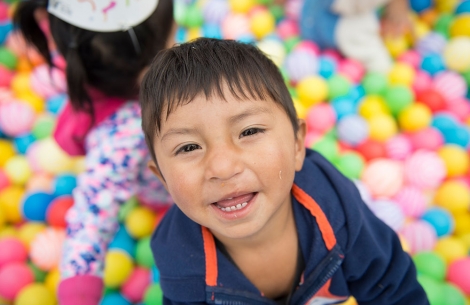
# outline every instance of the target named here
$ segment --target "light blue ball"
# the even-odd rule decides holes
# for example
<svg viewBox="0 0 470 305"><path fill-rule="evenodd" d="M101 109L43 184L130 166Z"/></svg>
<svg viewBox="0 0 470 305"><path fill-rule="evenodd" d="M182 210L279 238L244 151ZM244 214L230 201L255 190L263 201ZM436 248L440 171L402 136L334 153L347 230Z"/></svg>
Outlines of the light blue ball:
<svg viewBox="0 0 470 305"><path fill-rule="evenodd" d="M432 119L431 126L437 129L443 134L450 131L454 130L458 125L458 123L454 116L447 113L441 112L440 113L436 113Z"/></svg>
<svg viewBox="0 0 470 305"><path fill-rule="evenodd" d="M357 108L360 102L364 97L365 95L365 91L363 87L364 86L359 85L357 86L355 86L351 87L349 94L349 98L351 98L354 102Z"/></svg>
<svg viewBox="0 0 470 305"><path fill-rule="evenodd" d="M136 242L129 234L126 229L123 225L121 225L109 246L109 249L118 249L123 250L128 253L131 257L135 258L136 248Z"/></svg>
<svg viewBox="0 0 470 305"><path fill-rule="evenodd" d="M431 224L435 228L438 237L439 237L451 234L453 231L455 226L453 218L451 214L447 210L437 207L429 209L423 214L422 219Z"/></svg>
<svg viewBox="0 0 470 305"><path fill-rule="evenodd" d="M432 3L432 1L430 0L410 0L410 5L413 10L419 13L431 7Z"/></svg>
<svg viewBox="0 0 470 305"><path fill-rule="evenodd" d="M66 94L60 94L51 97L47 100L46 107L46 108L50 113L54 114L58 114L61 110L65 104L68 98Z"/></svg>
<svg viewBox="0 0 470 305"><path fill-rule="evenodd" d="M455 14L461 14L470 13L470 1L466 0L467 1L463 1L456 7Z"/></svg>
<svg viewBox="0 0 470 305"><path fill-rule="evenodd" d="M336 114L337 118L337 120L339 120L348 115L356 114L357 110L356 104L353 99L346 97L342 97L333 99L331 104Z"/></svg>
<svg viewBox="0 0 470 305"><path fill-rule="evenodd" d="M122 294L116 293L110 293L106 295L105 295L102 300L101 299L100 305L132 305L132 303L130 302L121 295Z"/></svg>
<svg viewBox="0 0 470 305"><path fill-rule="evenodd" d="M54 196L71 195L77 184L77 180L75 176L76 175L68 174L63 174L57 176L54 181L53 188L54 186Z"/></svg>
<svg viewBox="0 0 470 305"><path fill-rule="evenodd" d="M326 79L332 76L336 72L337 66L336 62L334 60L329 57L325 56L320 56L318 61L319 69L318 73L324 78Z"/></svg>
<svg viewBox="0 0 470 305"><path fill-rule="evenodd" d="M209 38L222 39L222 34L220 26L219 26L215 24L204 24L202 28L203 36Z"/></svg>
<svg viewBox="0 0 470 305"><path fill-rule="evenodd" d="M237 41L238 41L242 43L246 43L248 44L253 43L257 40L256 39L252 34L245 34L238 37L237 36Z"/></svg>
<svg viewBox="0 0 470 305"><path fill-rule="evenodd" d="M357 145L361 143L367 139L369 135L369 127L366 121L362 117L358 115L353 114L345 116L338 122L336 130L339 139L343 142L353 146Z"/></svg>
<svg viewBox="0 0 470 305"><path fill-rule="evenodd" d="M160 273L156 266L153 266L151 269L151 274L152 278L151 279L152 283L159 283L160 281Z"/></svg>
<svg viewBox="0 0 470 305"><path fill-rule="evenodd" d="M184 28L180 27L179 27L176 32L175 38L175 42L178 43L182 43L187 41L187 32Z"/></svg>
<svg viewBox="0 0 470 305"><path fill-rule="evenodd" d="M443 58L439 54L431 53L424 56L421 63L421 68L427 72L432 76L433 76L439 72L443 71L446 69L445 64Z"/></svg>
<svg viewBox="0 0 470 305"><path fill-rule="evenodd" d="M464 126L455 126L457 127L446 129L443 133L444 138L446 144L455 144L460 146L464 148L465 149L469 146L470 142L470 132L468 128Z"/></svg>
<svg viewBox="0 0 470 305"><path fill-rule="evenodd" d="M14 144L17 151L19 153L24 155L26 152L29 146L36 141L36 138L31 134L28 134L14 138Z"/></svg>
<svg viewBox="0 0 470 305"><path fill-rule="evenodd" d="M26 199L23 202L22 209L24 218L30 221L34 221L45 222L47 209L54 198L54 196L50 194L42 192L35 192L26 195Z"/></svg>
<svg viewBox="0 0 470 305"><path fill-rule="evenodd" d="M4 44L10 32L12 31L13 27L11 22L2 22L4 23L0 23L0 44Z"/></svg>

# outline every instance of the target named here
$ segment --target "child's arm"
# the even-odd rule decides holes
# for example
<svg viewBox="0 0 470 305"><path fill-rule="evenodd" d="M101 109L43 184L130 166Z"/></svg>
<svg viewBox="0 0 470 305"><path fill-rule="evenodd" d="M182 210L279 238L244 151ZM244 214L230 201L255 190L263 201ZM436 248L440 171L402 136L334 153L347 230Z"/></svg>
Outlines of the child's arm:
<svg viewBox="0 0 470 305"><path fill-rule="evenodd" d="M383 13L382 20L382 33L384 37L398 37L404 34L411 29L410 9L408 0L391 0L389 4L385 6Z"/></svg>

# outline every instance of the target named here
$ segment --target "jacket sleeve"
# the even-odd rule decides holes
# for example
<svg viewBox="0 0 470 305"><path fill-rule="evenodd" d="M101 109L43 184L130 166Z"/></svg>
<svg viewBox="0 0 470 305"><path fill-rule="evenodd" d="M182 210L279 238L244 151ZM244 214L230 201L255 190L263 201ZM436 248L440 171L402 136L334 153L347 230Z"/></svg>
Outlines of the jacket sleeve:
<svg viewBox="0 0 470 305"><path fill-rule="evenodd" d="M379 304L409 304L420 305L429 304L424 290L418 282L415 266L409 255L403 251L398 235L389 227L374 215L362 200L358 191L354 184L340 173L330 164L322 158L318 163L330 180L336 190L344 212L345 223L336 230L337 239L344 252L345 257L342 266L342 270L348 284L350 292L356 299L360 305Z"/></svg>

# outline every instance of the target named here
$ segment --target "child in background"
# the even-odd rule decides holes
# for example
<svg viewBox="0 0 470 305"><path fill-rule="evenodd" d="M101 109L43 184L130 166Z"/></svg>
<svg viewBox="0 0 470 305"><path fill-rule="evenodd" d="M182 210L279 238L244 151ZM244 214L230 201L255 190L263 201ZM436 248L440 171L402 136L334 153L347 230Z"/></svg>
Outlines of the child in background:
<svg viewBox="0 0 470 305"><path fill-rule="evenodd" d="M166 304L331 304L346 300L352 294L360 304L428 304L425 292L417 281L415 268L409 255L403 251L398 236L366 207L354 185L319 154L303 147L307 124L297 118L293 103L283 79L275 64L253 46L236 42L203 38L159 52L141 84L142 125L153 160L150 166L177 203L165 215L153 236L151 244Z"/></svg>
<svg viewBox="0 0 470 305"><path fill-rule="evenodd" d="M67 214L67 234L60 268L61 280L58 291L59 304L64 305L97 305L104 289L102 279L106 250L118 227L118 212L122 203L136 195L145 204L170 204L172 200L166 191L148 169L149 155L141 128L141 110L137 100L141 75L157 52L171 44L171 34L174 27L172 0L106 1L41 1L32 0L20 2L14 16L14 22L26 39L38 49L51 65L51 43L41 29L45 24L36 20L47 12L50 33L59 53L65 58L69 101L59 115L54 133L57 143L71 155L85 155L85 171L79 175L77 187L73 192L74 204Z"/></svg>

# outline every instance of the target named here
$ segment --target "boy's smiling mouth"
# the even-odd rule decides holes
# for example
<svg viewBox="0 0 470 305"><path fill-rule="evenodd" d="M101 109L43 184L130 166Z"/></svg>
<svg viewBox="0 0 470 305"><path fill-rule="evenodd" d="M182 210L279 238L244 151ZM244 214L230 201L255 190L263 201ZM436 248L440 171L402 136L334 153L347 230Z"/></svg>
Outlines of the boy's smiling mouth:
<svg viewBox="0 0 470 305"><path fill-rule="evenodd" d="M217 208L224 212L231 212L238 211L242 209L247 206L251 199L255 197L256 193L247 193L249 194L245 194L236 196L232 196L222 200L213 203Z"/></svg>

